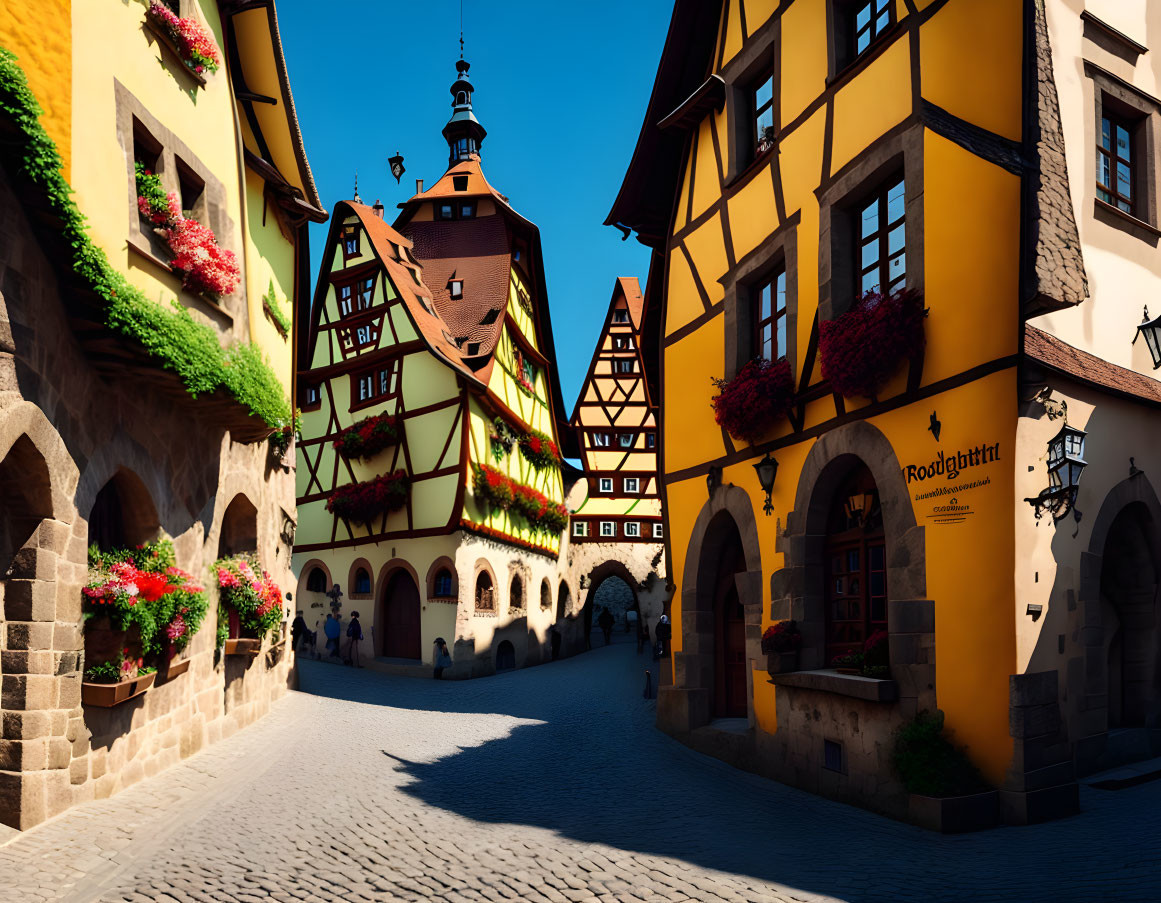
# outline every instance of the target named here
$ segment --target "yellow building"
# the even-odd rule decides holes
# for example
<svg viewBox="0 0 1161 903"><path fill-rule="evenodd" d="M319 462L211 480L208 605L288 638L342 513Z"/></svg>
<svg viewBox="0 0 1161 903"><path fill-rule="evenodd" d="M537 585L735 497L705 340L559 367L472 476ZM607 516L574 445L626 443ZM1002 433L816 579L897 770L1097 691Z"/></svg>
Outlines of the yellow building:
<svg viewBox="0 0 1161 903"><path fill-rule="evenodd" d="M309 302L306 225L324 218L303 148L272 3L95 0L5 4L0 15L0 324L0 538L5 723L23 724L0 765L0 820L24 829L79 801L106 796L258 718L288 686L291 658L274 635L255 659L224 654L215 637L217 594L210 565L219 557L251 552L277 583L288 588L295 517L293 473L270 436L287 439L291 421L293 309ZM177 565L210 588L209 616L179 660L160 661L152 687L113 709L92 700L90 668L101 666L82 601L90 545L106 552L157 539L172 539Z"/></svg>
<svg viewBox="0 0 1161 903"><path fill-rule="evenodd" d="M473 112L469 65L460 59L452 90L454 115L443 131L450 148L449 168L435 184L405 202L393 228L382 221L383 207L368 208L357 200L338 204L324 254L302 373L303 439L299 445L298 502L301 514L296 550L300 605L311 629L320 626L330 603L324 593L337 584L345 597L342 615L358 609L374 654L390 664L432 662L434 640L445 638L455 663L451 675L465 677L537 662L550 652L550 626L572 613L575 591L560 571L567 520L556 424L563 422L538 229L518 214L483 176L478 149L485 133ZM364 508L344 502L358 492L380 492ZM350 436L377 428L380 438L351 447Z"/></svg>
<svg viewBox="0 0 1161 903"><path fill-rule="evenodd" d="M672 681L659 696L658 724L693 746L800 787L933 825L949 817L947 805L908 795L892 755L897 732L923 712L944 712L945 733L999 795L981 798L978 820L1032 821L1076 810L1074 773L1153 751L1161 708L1154 595L1157 554L1148 540L1161 513L1148 480L1157 455L1149 437L1158 391L1146 340L1130 343L1157 278L1155 169L1150 142L1158 115L1158 73L1144 43L1157 15L1121 4L997 0L893 0L695 3L678 0L640 138L608 223L637 233L663 271L662 362L663 497L674 584ZM763 635L793 619L802 647L785 655L763 654Z"/></svg>

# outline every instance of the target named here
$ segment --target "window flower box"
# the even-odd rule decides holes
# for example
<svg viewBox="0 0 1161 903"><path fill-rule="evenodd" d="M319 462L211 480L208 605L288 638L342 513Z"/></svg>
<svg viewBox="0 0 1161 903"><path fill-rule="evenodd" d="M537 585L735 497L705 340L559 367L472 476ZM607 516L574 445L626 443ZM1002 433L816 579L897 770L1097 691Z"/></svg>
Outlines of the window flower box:
<svg viewBox="0 0 1161 903"><path fill-rule="evenodd" d="M225 645L225 655L229 656L236 655L245 655L253 657L258 655L261 648L262 640L258 638L249 638L238 637L227 639Z"/></svg>
<svg viewBox="0 0 1161 903"><path fill-rule="evenodd" d="M114 683L82 681L82 704L96 707L111 708L144 693L153 686L158 673L154 671L133 676Z"/></svg>
<svg viewBox="0 0 1161 903"><path fill-rule="evenodd" d="M340 518L354 522L369 525L382 513L400 510L405 506L410 490L410 479L405 470L398 470L393 473L379 476L368 481L348 484L336 488L327 500L326 509Z"/></svg>
<svg viewBox="0 0 1161 903"><path fill-rule="evenodd" d="M399 436L399 426L396 418L386 414L380 414L362 419L341 431L332 444L336 451L345 458L370 458L397 443Z"/></svg>
<svg viewBox="0 0 1161 903"><path fill-rule="evenodd" d="M798 671L798 657L802 642L802 636L795 620L787 620L771 625L763 634L761 641L761 649L767 656L767 672L772 675Z"/></svg>
<svg viewBox="0 0 1161 903"><path fill-rule="evenodd" d="M795 389L793 376L789 363L784 358L774 362L758 359L746 363L732 380L713 380L720 393L712 399L716 423L724 428L734 439L752 444L757 441L789 413L793 403Z"/></svg>
<svg viewBox="0 0 1161 903"><path fill-rule="evenodd" d="M535 531L552 534L564 531L568 527L569 515L567 507L550 499L535 489L517 482L496 469L485 465L474 464L473 490L478 501L494 510L509 510L520 517Z"/></svg>
<svg viewBox="0 0 1161 903"><path fill-rule="evenodd" d="M224 642L226 655L257 654L265 635L275 633L282 622L284 604L281 590L266 571L259 569L255 557L250 554L217 560L214 567L219 589L219 644Z"/></svg>
<svg viewBox="0 0 1161 903"><path fill-rule="evenodd" d="M772 675L793 672L799 670L798 665L799 655L797 651L790 652L775 652L767 653L767 672Z"/></svg>
<svg viewBox="0 0 1161 903"><path fill-rule="evenodd" d="M917 292L904 290L888 296L875 292L867 292L860 296L849 311L831 320L820 322L819 349L822 375L835 391L847 398L874 398L905 361L916 358L925 348L924 319L926 315L921 296Z"/></svg>
<svg viewBox="0 0 1161 903"><path fill-rule="evenodd" d="M536 470L541 470L548 467L559 466L561 462L558 447L549 435L533 430L519 437L519 448L525 459L529 461Z"/></svg>
<svg viewBox="0 0 1161 903"><path fill-rule="evenodd" d="M164 4L153 0L147 9L146 18L154 31L201 85L205 85L205 74L216 72L221 66L220 54L211 34L200 22L190 17L179 17Z"/></svg>

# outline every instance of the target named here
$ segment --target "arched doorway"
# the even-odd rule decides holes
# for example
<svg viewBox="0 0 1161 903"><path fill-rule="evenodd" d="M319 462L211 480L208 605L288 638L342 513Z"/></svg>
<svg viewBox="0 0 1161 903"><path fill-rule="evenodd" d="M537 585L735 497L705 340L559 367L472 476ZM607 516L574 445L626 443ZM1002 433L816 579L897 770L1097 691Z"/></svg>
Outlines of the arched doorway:
<svg viewBox="0 0 1161 903"><path fill-rule="evenodd" d="M867 639L877 631L887 629L886 549L881 508L874 479L867 466L858 460L839 484L831 499L827 520L824 554L825 660L828 665L843 664L843 657L862 653Z"/></svg>
<svg viewBox="0 0 1161 903"><path fill-rule="evenodd" d="M13 445L0 463L0 575L7 574L15 553L28 544L43 519L52 516L51 478L44 458L28 436L23 434Z"/></svg>
<svg viewBox="0 0 1161 903"><path fill-rule="evenodd" d="M420 598L418 586L408 571L399 567L387 581L380 604L381 617L377 619L377 636L378 654L390 658L421 659Z"/></svg>
<svg viewBox="0 0 1161 903"><path fill-rule="evenodd" d="M556 614L556 621L561 621L566 617L570 601L570 591L567 582L562 580L559 586L558 592Z"/></svg>
<svg viewBox="0 0 1161 903"><path fill-rule="evenodd" d="M219 540L218 557L223 558L257 552L257 508L244 494L238 494L230 502L223 515Z"/></svg>
<svg viewBox="0 0 1161 903"><path fill-rule="evenodd" d="M731 718L746 717L748 713L747 666L745 643L745 611L738 592L736 575L745 570L745 555L739 531L732 517L722 513L711 523L710 530L719 534L720 544L717 556L712 601L714 630L712 711L715 718Z"/></svg>
<svg viewBox="0 0 1161 903"><path fill-rule="evenodd" d="M94 545L103 551L127 548L157 538L161 520L148 490L137 474L122 468L97 493L88 517L89 545Z"/></svg>
<svg viewBox="0 0 1161 903"><path fill-rule="evenodd" d="M1158 587L1158 573L1154 556L1156 527L1148 509L1141 501L1127 504L1117 515L1106 536L1101 571L1101 619L1103 627L1107 673L1108 729L1145 727L1149 716L1157 710L1161 701L1161 680L1158 673L1157 627L1155 621L1155 603Z"/></svg>
<svg viewBox="0 0 1161 903"><path fill-rule="evenodd" d="M497 671L513 670L516 666L515 649L513 645L510 641L504 640L497 647L495 658L495 667Z"/></svg>

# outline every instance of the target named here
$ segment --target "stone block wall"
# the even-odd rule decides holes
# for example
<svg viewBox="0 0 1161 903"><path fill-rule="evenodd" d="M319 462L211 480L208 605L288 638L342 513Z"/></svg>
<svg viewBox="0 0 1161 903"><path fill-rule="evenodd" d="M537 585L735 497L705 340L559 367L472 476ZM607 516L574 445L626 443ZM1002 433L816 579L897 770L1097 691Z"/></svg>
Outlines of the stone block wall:
<svg viewBox="0 0 1161 903"><path fill-rule="evenodd" d="M5 177L0 173L0 821L23 830L81 801L108 796L260 718L292 680L292 656L282 646L252 659L223 658L213 649L217 606L209 565L217 558L227 507L241 494L258 510L252 526L260 559L281 586L293 589L284 521L295 517L293 471L273 459L266 443L238 444L216 424L205 403L168 389L156 366L134 358L131 348L125 363L96 368L94 356L81 347L56 283L57 266L44 255ZM85 662L80 588L86 580L90 513L99 492L112 480L121 486L126 535L136 542L163 535L173 538L178 565L208 585L213 604L191 647L189 671L112 710L82 705L81 686Z"/></svg>

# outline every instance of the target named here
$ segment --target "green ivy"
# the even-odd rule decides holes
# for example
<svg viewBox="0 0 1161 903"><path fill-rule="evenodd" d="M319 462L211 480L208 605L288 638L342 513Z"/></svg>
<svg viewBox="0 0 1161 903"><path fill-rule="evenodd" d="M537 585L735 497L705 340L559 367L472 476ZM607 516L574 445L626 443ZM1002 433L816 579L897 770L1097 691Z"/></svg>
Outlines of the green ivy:
<svg viewBox="0 0 1161 903"><path fill-rule="evenodd" d="M284 336L289 336L292 326L291 318L282 307L282 302L278 299L272 278L269 284L268 292L263 297L264 304Z"/></svg>
<svg viewBox="0 0 1161 903"><path fill-rule="evenodd" d="M90 240L83 216L72 199L72 188L62 174L63 163L55 144L38 120L42 111L29 87L24 73L11 52L0 46L0 113L20 131L17 147L7 152L20 155L19 175L42 192L63 223L62 235L71 249L70 267L77 277L105 301L105 325L123 337L140 343L163 367L177 374L193 398L222 389L273 429L290 421L290 404L277 377L256 345L250 342L236 343L223 350L213 329L195 321L189 312L174 299L168 307L150 300L110 264L104 252Z"/></svg>

